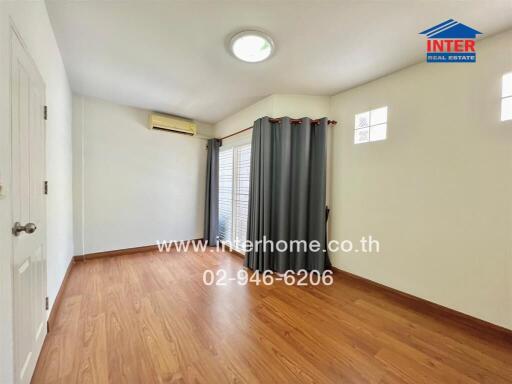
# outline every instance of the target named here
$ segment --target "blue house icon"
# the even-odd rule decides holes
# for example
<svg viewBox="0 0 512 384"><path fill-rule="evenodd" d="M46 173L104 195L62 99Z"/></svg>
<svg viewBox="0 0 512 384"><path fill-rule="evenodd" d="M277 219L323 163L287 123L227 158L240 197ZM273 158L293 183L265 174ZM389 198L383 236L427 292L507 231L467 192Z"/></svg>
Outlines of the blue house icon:
<svg viewBox="0 0 512 384"><path fill-rule="evenodd" d="M430 39L475 39L477 34L481 34L481 32L467 26L452 19L450 19L426 30L419 33L426 35Z"/></svg>

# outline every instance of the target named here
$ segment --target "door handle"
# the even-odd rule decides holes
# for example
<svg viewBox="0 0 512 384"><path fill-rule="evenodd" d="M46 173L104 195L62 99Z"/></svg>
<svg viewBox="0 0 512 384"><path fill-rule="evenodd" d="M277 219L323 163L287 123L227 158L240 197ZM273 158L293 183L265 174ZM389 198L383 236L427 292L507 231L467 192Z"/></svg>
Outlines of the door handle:
<svg viewBox="0 0 512 384"><path fill-rule="evenodd" d="M22 226L20 222L16 222L12 228L12 232L14 236L18 236L20 232L25 232L28 234L34 233L37 228L37 226L33 223L27 223L26 225Z"/></svg>

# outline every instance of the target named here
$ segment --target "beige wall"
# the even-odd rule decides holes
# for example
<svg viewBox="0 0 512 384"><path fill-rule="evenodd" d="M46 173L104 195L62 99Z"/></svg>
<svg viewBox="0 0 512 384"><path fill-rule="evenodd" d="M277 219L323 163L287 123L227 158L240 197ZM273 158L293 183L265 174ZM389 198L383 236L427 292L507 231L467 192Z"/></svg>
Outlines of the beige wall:
<svg viewBox="0 0 512 384"><path fill-rule="evenodd" d="M273 117L278 117L287 116L293 118L309 117L313 119L322 118L328 116L330 109L330 96L324 96L298 95L277 94L274 96Z"/></svg>
<svg viewBox="0 0 512 384"><path fill-rule="evenodd" d="M97 99L73 95L73 122L75 251L76 255L156 244L156 240L184 240L201 238L203 234L203 218L206 160L206 139L148 129L149 111L118 105ZM212 127L201 123L199 129L200 134L211 133Z"/></svg>
<svg viewBox="0 0 512 384"><path fill-rule="evenodd" d="M46 163L50 192L47 198L47 290L51 308L73 253L72 190L71 94L65 70L47 13L44 1L2 1L0 5L0 181L3 193L0 197L0 308L0 383L9 383L13 381L12 324L11 235L10 229L12 225L10 183L10 91L10 44L11 22L17 30L43 78L46 86L46 102L49 108L49 116L46 126Z"/></svg>
<svg viewBox="0 0 512 384"><path fill-rule="evenodd" d="M273 115L273 96L269 96L234 114L222 120L214 125L214 131L215 137L220 138L231 134L238 131L252 126L254 121L260 117Z"/></svg>
<svg viewBox="0 0 512 384"><path fill-rule="evenodd" d="M331 207L330 239L359 241L362 235L371 235L380 241L380 254L344 253L332 254L333 264L337 267L386 285L505 327L512 328L512 122L500 122L500 91L502 74L512 71L512 31L482 40L478 44L477 64L419 64L334 96L272 95L215 124L215 136L220 137L252 125L253 121L262 116L321 117L326 116L339 122L337 126L329 130L328 181L328 201ZM388 139L381 142L353 145L354 114L384 105L388 106Z"/></svg>
<svg viewBox="0 0 512 384"><path fill-rule="evenodd" d="M251 127L255 120L264 116L277 117L286 116L294 118L306 117L317 118L328 116L330 105L330 97L326 96L292 95L286 95L276 94L265 98L215 124L215 137L223 137L230 134L245 128Z"/></svg>
<svg viewBox="0 0 512 384"><path fill-rule="evenodd" d="M477 64L420 64L333 97L330 116L340 122L333 132L331 238L357 240L363 235L371 234L380 241L380 254L340 253L333 257L334 266L386 285L508 328L512 329L512 121L500 122L501 76L512 69L512 31L481 41L478 45ZM387 141L353 145L354 114L384 105L388 106L388 137Z"/></svg>
<svg viewBox="0 0 512 384"><path fill-rule="evenodd" d="M275 117L287 116L293 118L309 117L315 119L328 116L330 111L330 96L324 96L302 95L282 94L276 94L267 97L215 124L214 129L215 137L221 138L245 128L251 127L255 120L264 116ZM241 143L250 142L251 130L224 140L223 145L233 145L236 143ZM328 142L327 185L327 199L328 205L330 200L330 186L331 182L330 175L331 160L330 151L331 146L330 141L331 129L329 129L327 138Z"/></svg>

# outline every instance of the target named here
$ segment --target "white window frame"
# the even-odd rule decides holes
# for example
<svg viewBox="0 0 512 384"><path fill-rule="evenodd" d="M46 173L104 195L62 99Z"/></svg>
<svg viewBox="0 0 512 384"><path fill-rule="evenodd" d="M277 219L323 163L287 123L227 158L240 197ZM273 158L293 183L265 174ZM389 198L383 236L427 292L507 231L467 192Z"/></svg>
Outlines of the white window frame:
<svg viewBox="0 0 512 384"><path fill-rule="evenodd" d="M229 141L222 144L221 151L224 146L224 150L233 149L233 156L232 160L233 168L232 176L231 217L231 231L229 241L220 239L220 241L229 242L232 248L239 252L243 253L246 251L241 246L242 244L235 244L237 228L236 221L238 214L238 209L236 197L238 188L239 170L237 166L239 159L239 148L246 146L251 144L251 134L247 135L242 135L236 140Z"/></svg>
<svg viewBox="0 0 512 384"><path fill-rule="evenodd" d="M512 112L506 108L506 104L512 103L512 72L508 72L502 76L501 89L501 122L512 120ZM508 90L506 93L505 87L506 82L508 86ZM512 108L510 105L509 108Z"/></svg>
<svg viewBox="0 0 512 384"><path fill-rule="evenodd" d="M239 185L238 186L239 178L239 169L237 165L239 161L239 156L240 154L238 149L247 145L250 145L249 143L238 145L233 148L233 168L232 203L232 218L231 239L236 242L237 236L236 237L238 228L236 224L237 223L238 211L239 208L237 203L238 201L236 198L238 193ZM234 243L233 246L236 250L245 251L243 248L235 246L238 244Z"/></svg>
<svg viewBox="0 0 512 384"><path fill-rule="evenodd" d="M230 241L232 237L233 227L233 174L231 174L231 187L230 210L230 215L227 217L231 216L231 220L229 234L230 238L229 239ZM233 147L223 148L221 147L219 155L220 153L230 151L231 149L231 162L233 162L233 158L234 158L233 154L235 151ZM220 170L221 172L220 162L220 158L219 160L219 188L221 185L221 177ZM221 201L219 195L219 207L218 211L219 219L219 224L220 224L220 218L221 212L220 205ZM234 164L232 163L231 165L233 169L232 168L232 172L234 172ZM222 241L220 238L221 233L219 233L219 239ZM220 225L219 225L219 229L220 229ZM226 195L229 196L229 194Z"/></svg>
<svg viewBox="0 0 512 384"><path fill-rule="evenodd" d="M364 144L374 142L387 140L388 136L388 115L389 107L387 105L380 107L376 108L366 111L354 114L354 136L353 143L357 145L360 144ZM373 128L381 125L385 125L385 134L383 138L372 139L371 133ZM385 109L385 120L374 123L372 120L372 115L381 109ZM368 141L357 141L357 136L358 132L365 129L368 129ZM368 113L368 125L362 127L358 126L358 116L364 115Z"/></svg>

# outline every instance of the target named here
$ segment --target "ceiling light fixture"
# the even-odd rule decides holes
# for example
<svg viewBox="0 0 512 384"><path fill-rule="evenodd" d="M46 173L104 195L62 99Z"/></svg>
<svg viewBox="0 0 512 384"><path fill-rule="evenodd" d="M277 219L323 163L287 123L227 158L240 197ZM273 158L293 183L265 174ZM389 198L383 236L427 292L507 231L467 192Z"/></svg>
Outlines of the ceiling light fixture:
<svg viewBox="0 0 512 384"><path fill-rule="evenodd" d="M252 30L249 30L238 33L232 37L230 45L231 51L236 58L245 62L254 63L264 61L270 57L274 50L274 43L270 36L259 31Z"/></svg>

